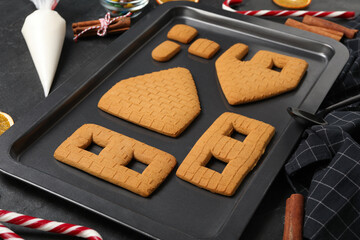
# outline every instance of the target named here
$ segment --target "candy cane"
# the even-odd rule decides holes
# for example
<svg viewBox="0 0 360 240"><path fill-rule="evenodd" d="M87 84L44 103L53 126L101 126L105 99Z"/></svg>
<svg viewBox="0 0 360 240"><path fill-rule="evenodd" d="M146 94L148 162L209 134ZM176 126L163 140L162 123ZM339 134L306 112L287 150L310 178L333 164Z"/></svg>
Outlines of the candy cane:
<svg viewBox="0 0 360 240"><path fill-rule="evenodd" d="M292 17L301 17L307 15L315 16L317 17L340 18L354 18L355 14L355 12L351 11L316 11L294 10L252 10L238 11L232 8L233 5L241 4L242 0L225 0L222 5L222 8L225 10L238 13L240 14L254 16L273 16L278 17L280 16L285 17L283 16Z"/></svg>
<svg viewBox="0 0 360 240"><path fill-rule="evenodd" d="M1 224L0 225L0 238L4 239L5 240L25 240L19 236L11 230L5 226Z"/></svg>
<svg viewBox="0 0 360 240"><path fill-rule="evenodd" d="M54 0L52 5L51 8L53 10L54 10L59 2L59 0Z"/></svg>
<svg viewBox="0 0 360 240"><path fill-rule="evenodd" d="M103 240L99 233L92 229L83 226L71 224L60 222L52 221L25 215L0 209L0 222L4 222L22 226L43 231L49 232L69 235L84 238L90 240ZM22 238L3 238L4 236L0 235L0 236L4 239L11 240L23 240Z"/></svg>

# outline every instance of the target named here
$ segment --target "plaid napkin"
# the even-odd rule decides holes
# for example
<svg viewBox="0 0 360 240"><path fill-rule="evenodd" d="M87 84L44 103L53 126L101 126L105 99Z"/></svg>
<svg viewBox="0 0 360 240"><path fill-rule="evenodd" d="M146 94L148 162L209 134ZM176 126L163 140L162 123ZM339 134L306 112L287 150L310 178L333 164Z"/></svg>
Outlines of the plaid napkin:
<svg viewBox="0 0 360 240"><path fill-rule="evenodd" d="M315 125L305 131L300 144L285 166L286 172L295 189L304 195L306 200L303 238L314 240L323 239L341 239L345 240L360 239L360 102L342 109L338 109L327 115L324 119L330 124L323 126ZM350 58L320 108L325 107L357 94L360 94L360 35L355 39L347 39L343 41L350 51ZM356 19L348 23L348 27L360 29L360 16Z"/></svg>

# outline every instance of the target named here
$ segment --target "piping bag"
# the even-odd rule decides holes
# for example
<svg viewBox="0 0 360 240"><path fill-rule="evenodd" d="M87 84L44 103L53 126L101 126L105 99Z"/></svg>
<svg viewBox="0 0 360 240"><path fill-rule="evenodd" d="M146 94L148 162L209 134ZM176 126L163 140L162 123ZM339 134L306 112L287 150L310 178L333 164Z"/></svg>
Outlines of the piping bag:
<svg viewBox="0 0 360 240"><path fill-rule="evenodd" d="M47 97L49 93L58 64L61 53L66 31L66 21L54 10L59 0L31 0L35 5L37 9L31 14L27 16L21 31L29 50L44 90L45 97Z"/></svg>

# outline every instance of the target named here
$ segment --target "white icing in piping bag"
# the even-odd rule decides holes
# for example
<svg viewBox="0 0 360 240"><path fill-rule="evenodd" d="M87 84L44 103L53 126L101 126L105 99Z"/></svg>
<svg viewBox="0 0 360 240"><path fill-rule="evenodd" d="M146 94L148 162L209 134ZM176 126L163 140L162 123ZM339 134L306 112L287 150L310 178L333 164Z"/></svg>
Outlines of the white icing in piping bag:
<svg viewBox="0 0 360 240"><path fill-rule="evenodd" d="M58 64L66 32L66 22L57 12L53 10L58 2L55 0L32 0L32 1L38 9L28 16L26 18L21 31L29 49L31 55L43 87L45 96L46 97L49 93Z"/></svg>

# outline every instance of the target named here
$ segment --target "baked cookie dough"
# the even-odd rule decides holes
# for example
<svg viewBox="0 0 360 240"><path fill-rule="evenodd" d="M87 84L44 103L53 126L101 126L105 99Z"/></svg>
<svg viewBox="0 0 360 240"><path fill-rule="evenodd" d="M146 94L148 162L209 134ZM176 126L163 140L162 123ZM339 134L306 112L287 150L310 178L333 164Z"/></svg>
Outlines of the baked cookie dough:
<svg viewBox="0 0 360 240"><path fill-rule="evenodd" d="M178 44L174 42L167 40L166 40L156 47L152 52L152 58L157 61L161 62L165 62L170 60L172 58L181 50L181 46Z"/></svg>
<svg viewBox="0 0 360 240"><path fill-rule="evenodd" d="M54 154L55 159L79 169L97 177L112 183L144 197L149 196L165 179L172 170L176 164L176 160L172 155L138 141L126 136L94 124L85 124L78 129L57 148ZM134 159L147 165L143 172L139 173L125 166L131 161L135 161ZM86 149L92 142L104 148L98 155L86 150Z"/></svg>
<svg viewBox="0 0 360 240"><path fill-rule="evenodd" d="M248 52L248 46L239 43L232 46L217 59L215 64L218 78L220 84L223 92L229 104L234 105L257 101L287 92L296 88L306 71L308 64L305 60L276 53L262 50L257 52L250 61L240 61ZM273 67L281 68L280 72L273 70Z"/></svg>
<svg viewBox="0 0 360 240"><path fill-rule="evenodd" d="M179 67L151 73L126 79L121 81L116 84L107 92L102 96L98 104L100 109L110 114L133 123L168 136L176 137L185 130L201 111L200 104L195 83L189 70Z"/></svg>
<svg viewBox="0 0 360 240"><path fill-rule="evenodd" d="M198 32L196 29L190 26L183 24L177 24L171 28L167 35L167 38L173 40L186 44L190 43L193 38L197 36Z"/></svg>
<svg viewBox="0 0 360 240"><path fill-rule="evenodd" d="M234 113L226 112L219 117L215 121L198 140L177 170L176 175L180 178L197 186L218 194L229 196L233 195L240 184L245 177L255 166L262 155L275 132L275 128L270 125L263 122ZM206 167L212 156L221 161L227 164L221 173ZM235 131L247 136L242 142L231 137L231 134Z"/></svg>
<svg viewBox="0 0 360 240"><path fill-rule="evenodd" d="M200 38L196 40L189 46L188 52L192 54L203 58L208 59L212 58L215 54L220 48L220 45L217 43L208 39Z"/></svg>

